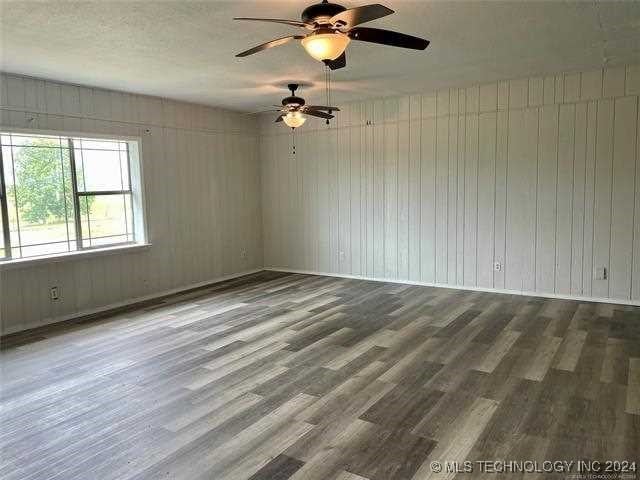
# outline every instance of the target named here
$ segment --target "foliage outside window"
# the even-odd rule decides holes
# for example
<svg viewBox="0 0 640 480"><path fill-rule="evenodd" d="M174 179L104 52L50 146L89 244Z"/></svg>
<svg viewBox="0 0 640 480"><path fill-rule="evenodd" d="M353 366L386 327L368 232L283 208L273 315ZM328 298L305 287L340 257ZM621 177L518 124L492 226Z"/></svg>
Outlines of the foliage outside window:
<svg viewBox="0 0 640 480"><path fill-rule="evenodd" d="M141 217L140 173L137 158L137 142L60 136L34 135L0 132L0 195L2 238L0 244L0 259L4 260L56 254L92 248L139 242L143 241Z"/></svg>

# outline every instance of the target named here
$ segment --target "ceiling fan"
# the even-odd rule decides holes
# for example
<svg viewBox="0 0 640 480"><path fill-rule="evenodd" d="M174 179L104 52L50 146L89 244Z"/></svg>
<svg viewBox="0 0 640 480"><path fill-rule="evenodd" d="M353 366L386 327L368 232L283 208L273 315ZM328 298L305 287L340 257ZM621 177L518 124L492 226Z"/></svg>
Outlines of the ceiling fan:
<svg viewBox="0 0 640 480"><path fill-rule="evenodd" d="M299 39L306 51L315 59L324 62L332 71L346 66L345 50L351 40L356 40L392 46L420 50L424 50L429 45L429 41L418 37L387 30L356 26L394 13L394 11L380 4L366 5L349 9L344 6L324 1L310 6L302 12L301 21L279 19L238 17L233 20L258 21L278 23L307 29L311 32L304 35L294 35L282 37L257 46L236 55L238 57L243 57Z"/></svg>
<svg viewBox="0 0 640 480"><path fill-rule="evenodd" d="M295 128L302 126L306 120L306 116L312 116L328 120L334 118L331 112L341 111L338 107L327 106L307 105L304 99L295 95L295 91L299 88L299 84L288 84L288 88L291 92L291 96L286 97L282 101L282 106L272 110L267 110L267 112L280 112L275 122L284 122L288 127Z"/></svg>

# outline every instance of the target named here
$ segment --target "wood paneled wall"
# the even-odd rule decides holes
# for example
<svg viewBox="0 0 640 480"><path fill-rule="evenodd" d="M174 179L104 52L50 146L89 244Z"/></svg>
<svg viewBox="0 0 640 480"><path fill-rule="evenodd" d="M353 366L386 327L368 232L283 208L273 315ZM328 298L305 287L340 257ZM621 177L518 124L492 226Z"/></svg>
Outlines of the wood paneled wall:
<svg viewBox="0 0 640 480"><path fill-rule="evenodd" d="M330 128L312 119L296 133L297 155L291 155L291 136L269 116L260 120L260 149L254 119L218 109L151 97L76 86L6 74L0 74L0 126L141 137L150 248L130 253L76 259L0 271L1 332L6 333L76 314L262 267L263 236L266 266L279 268L448 285L633 301L640 302L640 153L638 109L640 66L506 81L421 95L346 104ZM63 298L52 303L47 293L53 284L59 287ZM606 266L610 278L596 281L593 270ZM494 261L503 266L495 272Z"/></svg>
<svg viewBox="0 0 640 480"><path fill-rule="evenodd" d="M0 125L8 127L136 136L141 137L144 181L150 248L138 252L77 259L2 271L0 292L2 329L5 333L102 307L179 288L262 267L260 188L256 122L250 117L222 110L157 98L75 86L11 75L1 74L0 79ZM60 287L61 299L53 303L49 298L49 286Z"/></svg>
<svg viewBox="0 0 640 480"><path fill-rule="evenodd" d="M270 117L260 118L265 262L268 267L492 289L640 302L640 155L638 109L640 66L514 80L426 94L345 104L330 128L311 119L296 133L297 155L291 155L291 135ZM595 280L596 267L607 267L608 280ZM499 271L494 270L494 261L502 264Z"/></svg>

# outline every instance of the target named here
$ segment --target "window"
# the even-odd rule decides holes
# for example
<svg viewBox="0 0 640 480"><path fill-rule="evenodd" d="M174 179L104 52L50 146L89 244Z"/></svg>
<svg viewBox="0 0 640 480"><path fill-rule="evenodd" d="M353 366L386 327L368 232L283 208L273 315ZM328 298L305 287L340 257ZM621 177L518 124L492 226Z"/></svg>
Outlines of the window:
<svg viewBox="0 0 640 480"><path fill-rule="evenodd" d="M100 247L144 242L137 141L116 139L100 139L1 132L0 137L0 196L2 236L0 244L0 259L4 260L56 254Z"/></svg>

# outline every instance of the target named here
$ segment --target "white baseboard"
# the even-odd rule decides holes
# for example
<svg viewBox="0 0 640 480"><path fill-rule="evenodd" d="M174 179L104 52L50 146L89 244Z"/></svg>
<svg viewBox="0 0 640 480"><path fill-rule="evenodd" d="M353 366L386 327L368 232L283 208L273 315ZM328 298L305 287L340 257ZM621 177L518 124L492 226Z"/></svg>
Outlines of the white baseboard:
<svg viewBox="0 0 640 480"><path fill-rule="evenodd" d="M640 306L640 301L556 294L550 293L464 286L397 279L381 278L328 272L312 271L279 267L264 267L236 273L144 296L132 298L122 301L57 317L47 318L37 322L18 324L2 330L1 335L6 335L43 326L101 313L134 304L148 301L225 281L266 270L272 271L324 276L411 285L435 287L470 291L474 291L559 299L623 305Z"/></svg>
<svg viewBox="0 0 640 480"><path fill-rule="evenodd" d="M39 321L19 324L7 328L2 330L1 335L6 335L43 326L97 314L139 303L148 301L167 296L181 293L190 290L199 288L263 271L263 268L259 268L228 275L201 282L195 283L160 292L139 297L131 298L118 302L65 315L43 319Z"/></svg>
<svg viewBox="0 0 640 480"><path fill-rule="evenodd" d="M463 290L526 296L581 301L622 305L640 306L640 301L594 297L590 297L530 291L524 291L479 287L465 286L397 279L382 278L327 272L312 271L286 268L287 267L264 267L264 270L291 273L305 274L372 281L379 282L424 286Z"/></svg>

